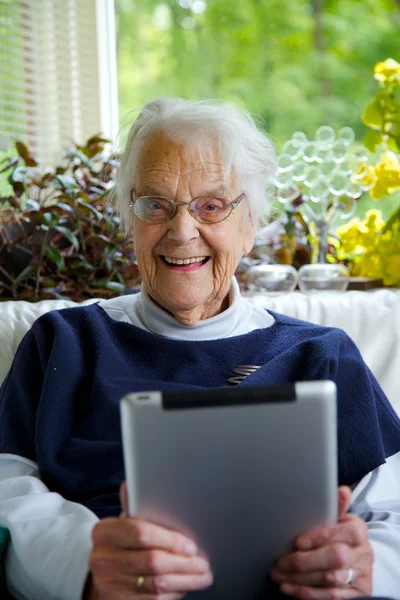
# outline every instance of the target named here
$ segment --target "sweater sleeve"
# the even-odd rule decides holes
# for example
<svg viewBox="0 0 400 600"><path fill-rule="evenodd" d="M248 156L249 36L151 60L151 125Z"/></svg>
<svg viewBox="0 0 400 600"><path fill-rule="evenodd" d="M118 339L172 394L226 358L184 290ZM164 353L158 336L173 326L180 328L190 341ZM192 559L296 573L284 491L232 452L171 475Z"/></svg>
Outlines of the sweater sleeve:
<svg viewBox="0 0 400 600"><path fill-rule="evenodd" d="M91 548L91 530L98 519L93 513L83 506L63 499L60 495L50 492L37 476L37 469L33 462L18 456L3 454L0 458L0 523L10 531L11 542L7 552L6 567L7 588L19 600L80 600L88 571L88 559Z"/></svg>
<svg viewBox="0 0 400 600"><path fill-rule="evenodd" d="M400 420L390 403L384 394L373 374L364 361L358 349L354 343L343 331L337 338L337 343L332 349L328 363L330 368L323 374L328 378L334 380L337 386L338 428L339 472L341 484L352 485L381 465L385 463L386 459L400 451Z"/></svg>
<svg viewBox="0 0 400 600"><path fill-rule="evenodd" d="M373 595L389 597L400 600L399 575L400 535L400 452L386 459L386 463L365 476L353 489L352 498L351 512L366 521L368 529L368 537L374 552L373 579Z"/></svg>
<svg viewBox="0 0 400 600"><path fill-rule="evenodd" d="M50 339L39 339L45 335L43 327L34 327L20 344L11 369L0 391L0 525L9 529L11 540L7 551L6 566L7 586L14 597L20 600L80 600L88 570L88 557L91 550L91 531L98 519L91 511L79 504L66 500L46 487L40 479L36 462L35 439L35 419L43 382L43 376L51 349Z"/></svg>

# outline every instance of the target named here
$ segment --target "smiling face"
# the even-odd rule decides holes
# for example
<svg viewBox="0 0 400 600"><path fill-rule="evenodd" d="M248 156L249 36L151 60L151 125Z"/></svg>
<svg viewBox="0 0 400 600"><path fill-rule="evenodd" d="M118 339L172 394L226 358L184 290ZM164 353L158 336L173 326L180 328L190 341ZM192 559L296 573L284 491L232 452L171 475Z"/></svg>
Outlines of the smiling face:
<svg viewBox="0 0 400 600"><path fill-rule="evenodd" d="M200 320L214 316L227 307L227 297L232 277L243 252L250 252L254 241L254 228L249 217L243 220L246 208L244 199L225 220L212 224L201 224L190 215L186 206L179 206L176 214L170 221L155 224L144 221L133 214L133 230L138 266L145 288L155 302L173 315L183 325L194 325ZM141 150L135 174L135 197L160 195L181 202L188 202L200 196L222 196L232 201L244 191L236 188L235 179L232 173L227 183L223 161L220 156L205 152L202 163L197 155L186 151L184 144L168 139L163 132L155 132L145 143Z"/></svg>

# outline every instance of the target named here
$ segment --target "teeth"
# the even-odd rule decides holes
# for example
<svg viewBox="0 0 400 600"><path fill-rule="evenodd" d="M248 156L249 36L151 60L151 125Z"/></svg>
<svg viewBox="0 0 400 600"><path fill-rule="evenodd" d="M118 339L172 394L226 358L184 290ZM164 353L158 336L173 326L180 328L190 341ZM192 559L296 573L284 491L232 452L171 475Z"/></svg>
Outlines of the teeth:
<svg viewBox="0 0 400 600"><path fill-rule="evenodd" d="M190 258L186 259L180 259L166 256L164 257L167 263L180 265L183 264L189 264L201 262L205 260L206 256Z"/></svg>

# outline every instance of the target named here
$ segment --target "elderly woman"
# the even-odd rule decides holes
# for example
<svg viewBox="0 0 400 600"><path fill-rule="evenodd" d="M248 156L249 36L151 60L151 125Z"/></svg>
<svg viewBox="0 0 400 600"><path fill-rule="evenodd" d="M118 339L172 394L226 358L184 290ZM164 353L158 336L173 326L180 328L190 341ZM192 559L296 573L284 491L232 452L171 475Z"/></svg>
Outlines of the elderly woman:
<svg viewBox="0 0 400 600"><path fill-rule="evenodd" d="M337 524L307 532L294 542L293 552L280 558L270 575L283 596L314 599L351 598L379 593L400 597L399 557L400 553L400 426L394 412L350 339L342 331L304 323L257 308L241 297L233 275L241 256L252 248L256 229L269 206L265 190L274 171L275 157L271 143L249 116L223 104L161 99L146 105L131 130L119 173L116 201L123 226L134 234L136 253L143 284L140 294L46 314L37 321L22 342L0 395L0 523L12 532L6 565L9 590L16 598L34 600L154 600L179 600L189 591L206 589L213 584L212 567L184 535L126 515L124 486L120 503L119 488L124 478L119 421L119 400L128 392L144 390L181 390L227 386L237 366L247 364L258 366L240 385L276 384L295 380L332 379L338 386L339 512Z"/></svg>

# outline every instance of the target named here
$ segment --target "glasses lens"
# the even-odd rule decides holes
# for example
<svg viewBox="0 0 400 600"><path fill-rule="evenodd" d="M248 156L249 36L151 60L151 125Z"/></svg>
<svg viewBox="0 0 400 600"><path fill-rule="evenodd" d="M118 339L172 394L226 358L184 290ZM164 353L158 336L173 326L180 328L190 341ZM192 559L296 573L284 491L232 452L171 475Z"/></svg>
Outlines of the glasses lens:
<svg viewBox="0 0 400 600"><path fill-rule="evenodd" d="M174 205L166 199L161 197L138 197L134 203L134 213L141 219L149 222L156 223L167 221L172 215L174 211Z"/></svg>
<svg viewBox="0 0 400 600"><path fill-rule="evenodd" d="M201 197L194 200L191 204L191 211L193 215L198 221L208 223L215 223L223 220L232 212L232 206L231 202L223 198L207 197Z"/></svg>

